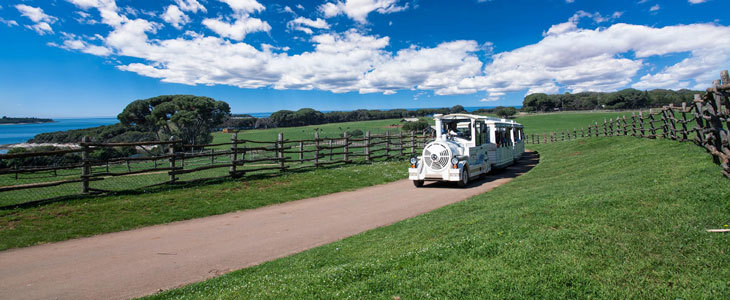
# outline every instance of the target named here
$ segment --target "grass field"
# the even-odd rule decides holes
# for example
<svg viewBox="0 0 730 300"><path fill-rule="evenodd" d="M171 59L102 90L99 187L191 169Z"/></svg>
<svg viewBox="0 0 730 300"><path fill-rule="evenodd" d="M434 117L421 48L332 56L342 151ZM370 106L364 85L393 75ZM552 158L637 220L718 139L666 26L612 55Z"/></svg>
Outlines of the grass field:
<svg viewBox="0 0 730 300"><path fill-rule="evenodd" d="M526 134L538 134L552 132L558 132L562 130L569 130L585 128L590 124L597 122L601 125L604 119L615 118L625 115L628 119L631 115L631 112L589 112L567 112L523 115L516 117L515 121L524 125Z"/></svg>
<svg viewBox="0 0 730 300"><path fill-rule="evenodd" d="M139 227L207 216L307 198L394 181L407 177L407 165L402 162L383 162L370 165L352 165L336 168L327 168L298 173L290 173L277 177L228 180L218 183L194 185L182 188L161 189L157 191L133 193L110 196L87 197L35 207L9 210L0 210L0 250L93 235L103 233L120 231Z"/></svg>
<svg viewBox="0 0 730 300"><path fill-rule="evenodd" d="M365 298L391 299L456 298L587 298L726 299L730 297L730 260L728 253L730 235L704 232L709 228L724 228L730 221L730 184L703 149L688 143L627 137L609 137L533 146L541 155L541 163L528 173L492 191L418 217L258 266L241 270L210 280L163 293L151 298L201 299L292 298L296 299Z"/></svg>
<svg viewBox="0 0 730 300"><path fill-rule="evenodd" d="M371 131L371 134L382 134L387 131L393 134L399 133L400 129L397 125L402 125L399 119L388 119L384 120L364 121L326 124L297 127L289 127L265 129L245 130L239 132L238 138L243 139L261 141L271 141L276 140L279 133L283 133L285 139L294 140L313 139L315 131L319 133L320 138L337 138L341 137L344 131L351 131L358 129L364 132ZM215 133L213 143L230 142L232 134L224 133Z"/></svg>

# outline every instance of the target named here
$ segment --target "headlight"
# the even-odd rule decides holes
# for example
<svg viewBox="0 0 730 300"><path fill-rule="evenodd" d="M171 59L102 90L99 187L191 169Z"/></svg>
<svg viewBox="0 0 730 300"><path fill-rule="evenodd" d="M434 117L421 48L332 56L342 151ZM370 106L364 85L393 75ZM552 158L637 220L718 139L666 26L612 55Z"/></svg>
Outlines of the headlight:
<svg viewBox="0 0 730 300"><path fill-rule="evenodd" d="M417 163L417 159L416 157L412 157L410 160L410 162L413 166L414 165Z"/></svg>
<svg viewBox="0 0 730 300"><path fill-rule="evenodd" d="M451 160L451 164L453 165L457 165L459 161L456 157L453 157Z"/></svg>

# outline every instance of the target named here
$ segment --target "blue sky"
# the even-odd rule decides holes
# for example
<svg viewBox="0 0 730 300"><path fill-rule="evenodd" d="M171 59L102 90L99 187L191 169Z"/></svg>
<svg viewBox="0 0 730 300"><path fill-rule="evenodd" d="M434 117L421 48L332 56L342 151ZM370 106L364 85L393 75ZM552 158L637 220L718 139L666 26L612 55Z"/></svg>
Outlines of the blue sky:
<svg viewBox="0 0 730 300"><path fill-rule="evenodd" d="M730 63L730 21L720 13L730 11L729 0L624 1L560 0L534 1L520 0L456 1L370 0L275 1L237 0L173 0L151 1L111 0L1 0L0 5L0 97L1 115L15 116L68 117L114 116L131 101L163 94L197 94L229 102L234 113L262 112L309 107L322 110L346 110L362 108L408 108L419 107L520 105L525 94L535 92L612 91L625 88L706 88Z"/></svg>

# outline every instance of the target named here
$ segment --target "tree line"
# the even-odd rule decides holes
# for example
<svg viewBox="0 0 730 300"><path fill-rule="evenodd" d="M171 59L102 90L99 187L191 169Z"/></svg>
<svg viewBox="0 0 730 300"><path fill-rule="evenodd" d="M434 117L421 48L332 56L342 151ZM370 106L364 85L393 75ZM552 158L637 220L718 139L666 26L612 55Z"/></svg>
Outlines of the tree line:
<svg viewBox="0 0 730 300"><path fill-rule="evenodd" d="M462 105L456 105L450 108L425 108L414 110L399 109L383 110L373 110L361 109L353 111L344 111L322 112L309 108L303 108L296 111L288 110L280 110L271 114L268 118L255 118L249 115L233 115L222 124L221 127L228 128L246 129L284 127L291 127L346 122L391 119L404 118L423 117L436 114L465 113L466 111Z"/></svg>
<svg viewBox="0 0 730 300"><path fill-rule="evenodd" d="M604 92L582 92L573 94L569 93L561 94L552 94L536 93L526 96L523 101L522 110L528 112L545 112L557 110L583 110L606 109L634 109L655 107L659 107L671 104L679 105L683 102L691 103L693 99L693 95L701 92L684 89L676 91L671 90L659 89L648 91L642 91L630 88L619 91L606 93Z"/></svg>
<svg viewBox="0 0 730 300"><path fill-rule="evenodd" d="M50 119L41 118L29 117L11 117L3 116L0 120L0 124L13 124L34 123L45 123L54 122L54 120Z"/></svg>

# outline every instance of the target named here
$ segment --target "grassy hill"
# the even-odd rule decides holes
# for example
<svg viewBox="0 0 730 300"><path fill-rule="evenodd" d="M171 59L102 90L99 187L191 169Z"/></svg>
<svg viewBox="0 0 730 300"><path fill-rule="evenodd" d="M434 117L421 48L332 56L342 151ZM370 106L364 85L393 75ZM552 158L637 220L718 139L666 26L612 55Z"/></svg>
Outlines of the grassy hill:
<svg viewBox="0 0 730 300"><path fill-rule="evenodd" d="M708 228L723 228L730 222L730 182L723 177L704 150L691 144L621 137L597 138L545 145L534 145L541 155L541 163L527 174L489 192L427 214L308 251L158 295L151 298L202 299L292 298L377 298L381 299L464 298L484 299L493 298L730 298L728 247L730 235L704 232Z"/></svg>

